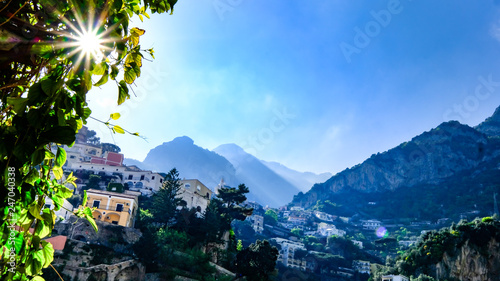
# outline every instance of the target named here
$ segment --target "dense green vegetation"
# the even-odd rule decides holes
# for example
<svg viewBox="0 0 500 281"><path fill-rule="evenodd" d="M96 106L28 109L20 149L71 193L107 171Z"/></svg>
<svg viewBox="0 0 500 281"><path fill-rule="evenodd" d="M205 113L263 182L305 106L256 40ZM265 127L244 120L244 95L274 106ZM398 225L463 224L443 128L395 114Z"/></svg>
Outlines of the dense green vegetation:
<svg viewBox="0 0 500 281"><path fill-rule="evenodd" d="M141 74L142 60L146 52L153 57L153 49L142 50L138 40L146 31L135 27L129 28L132 16L149 17L146 11L159 14L173 11L173 7L177 0L79 0L65 1L43 0L3 0L0 10L0 32L4 41L0 50L0 180L2 187L0 194L0 247L2 254L0 261L0 275L3 280L26 280L43 281L42 268L48 268L53 260L54 250L50 243L42 240L52 232L56 216L54 210L45 207L45 198L50 198L56 206L56 211L62 207L64 199L72 197L72 191L64 185L76 183L73 175L63 175L63 167L66 161L66 153L62 145L72 145L79 129L92 117L87 102L87 94L92 88L106 84L110 78L117 84L117 103L121 104L130 98L129 87ZM94 30L104 38L97 50L85 50L80 42L86 41L81 34L92 34ZM115 133L131 133L109 122L119 118L119 114L111 114L108 121L101 121ZM86 219L95 227L91 208L76 209L75 214ZM94 23L91 31L87 25L81 23ZM31 227L35 229L33 233L27 230Z"/></svg>
<svg viewBox="0 0 500 281"><path fill-rule="evenodd" d="M373 280L378 280L379 275L388 274L401 274L416 277L422 276L419 280L434 280L431 278L437 278L436 274L436 264L442 262L444 254L452 258L460 254L461 247L466 246L475 249L488 260L494 258L488 250L488 243L493 240L500 241L500 221L496 218L486 217L482 219L476 219L470 222L464 220L457 224L454 224L448 228L444 228L438 231L431 231L422 236L420 242L414 247L404 253L386 267L380 268L374 275ZM454 280L447 276L448 280Z"/></svg>
<svg viewBox="0 0 500 281"><path fill-rule="evenodd" d="M180 275L201 280L220 280L228 277L221 275L215 275L215 268L209 261L215 261L220 265L252 280L266 280L267 276L273 272L278 254L276 248L270 246L268 241L258 241L245 248L239 245L232 227L232 221L244 221L246 217L252 214L252 209L240 206L246 199L245 194L249 192L248 188L243 184L235 188L221 188L217 197L211 199L207 209L202 213L194 209L189 209L179 196L179 173L174 169L167 174L162 188L149 199L142 202L139 212L139 219L136 225L144 234L134 247L134 251L144 264L149 272L162 272L166 277Z"/></svg>

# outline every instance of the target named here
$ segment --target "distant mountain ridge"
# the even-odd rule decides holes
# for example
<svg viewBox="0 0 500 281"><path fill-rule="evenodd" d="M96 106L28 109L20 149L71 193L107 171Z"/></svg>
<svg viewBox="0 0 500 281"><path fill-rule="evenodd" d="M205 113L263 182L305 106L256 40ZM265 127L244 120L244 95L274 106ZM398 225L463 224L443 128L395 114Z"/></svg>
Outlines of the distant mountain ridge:
<svg viewBox="0 0 500 281"><path fill-rule="evenodd" d="M166 172L175 167L179 172L181 178L197 178L208 187L213 190L220 182L222 178L228 186L236 186L241 183L245 183L251 191L247 196L249 200L256 201L264 205L275 207L284 205L291 201L294 195L300 191L304 191L316 182L320 182L325 178L325 174L317 175L313 173L303 173L292 170L280 164L264 165L267 163L247 153L240 147L234 144L228 144L222 145L211 151L195 145L193 140L186 136L182 136L153 148L148 154L143 162L132 159L125 159L124 163L128 165L135 165L143 169L153 170L159 172ZM295 179L303 174L305 179L300 182Z"/></svg>
<svg viewBox="0 0 500 281"><path fill-rule="evenodd" d="M385 202L390 200L390 196L398 196L403 199L405 190L418 187L423 189L421 195L425 195L425 188L438 188L442 186L448 187L451 182L457 185L467 182L473 185L481 180L485 183L477 186L484 188L491 188L491 192L500 189L500 178L495 178L498 173L498 165L500 158L500 108L492 116L474 128L461 124L456 121L445 122L429 132L425 132L409 141L385 152L375 154L364 162L335 175L323 183L314 185L307 193L299 193L293 200L292 204L307 207L314 206L318 200L334 200L352 205L358 206L359 210L369 210L363 200L374 200L378 198ZM448 191L450 196L462 196L452 189ZM479 178L482 173L492 175L488 178ZM462 188L463 192L468 192L466 188ZM348 211L355 212L354 207ZM457 175L463 178L458 180ZM480 193L485 196L491 195Z"/></svg>

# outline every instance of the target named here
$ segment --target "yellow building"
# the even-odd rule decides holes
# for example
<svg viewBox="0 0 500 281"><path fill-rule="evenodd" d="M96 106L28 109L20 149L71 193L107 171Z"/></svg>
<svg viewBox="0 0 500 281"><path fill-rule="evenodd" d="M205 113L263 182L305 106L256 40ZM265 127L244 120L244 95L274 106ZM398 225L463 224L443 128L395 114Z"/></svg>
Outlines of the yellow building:
<svg viewBox="0 0 500 281"><path fill-rule="evenodd" d="M93 213L94 219L127 227L133 227L135 218L138 208L138 196L140 192L127 191L124 193L118 193L93 189L89 189L87 192L87 207L94 207L98 208Z"/></svg>
<svg viewBox="0 0 500 281"><path fill-rule="evenodd" d="M213 192L207 187L197 179L185 179L178 181L181 185L181 190L179 191L179 195L186 203L188 209L195 208L201 213L205 211L212 197Z"/></svg>

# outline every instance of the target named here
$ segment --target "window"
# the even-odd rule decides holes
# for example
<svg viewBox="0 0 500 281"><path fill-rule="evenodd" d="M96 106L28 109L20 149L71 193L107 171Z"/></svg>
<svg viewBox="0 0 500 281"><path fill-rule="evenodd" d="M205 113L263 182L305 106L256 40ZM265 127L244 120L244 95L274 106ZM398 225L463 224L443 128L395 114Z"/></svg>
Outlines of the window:
<svg viewBox="0 0 500 281"><path fill-rule="evenodd" d="M189 189L191 185L188 183L186 183L185 186L186 189Z"/></svg>
<svg viewBox="0 0 500 281"><path fill-rule="evenodd" d="M123 211L123 204L117 204L116 207L116 211L121 212Z"/></svg>
<svg viewBox="0 0 500 281"><path fill-rule="evenodd" d="M118 221L113 221L110 223L117 225L118 225Z"/></svg>
<svg viewBox="0 0 500 281"><path fill-rule="evenodd" d="M155 176L152 176L152 180L156 179L155 178Z"/></svg>
<svg viewBox="0 0 500 281"><path fill-rule="evenodd" d="M141 181L144 180L145 176L143 175L141 175L140 179Z"/></svg>
<svg viewBox="0 0 500 281"><path fill-rule="evenodd" d="M164 182L163 181L163 179L160 179L160 183Z"/></svg>
<svg viewBox="0 0 500 281"><path fill-rule="evenodd" d="M131 173L128 177L129 180L132 180L133 179L133 175Z"/></svg>
<svg viewBox="0 0 500 281"><path fill-rule="evenodd" d="M201 191L201 188L198 184L197 186L197 190L200 191Z"/></svg>
<svg viewBox="0 0 500 281"><path fill-rule="evenodd" d="M99 208L100 202L101 201L95 200L93 202L93 207Z"/></svg>
<svg viewBox="0 0 500 281"><path fill-rule="evenodd" d="M76 158L73 154L72 156L71 154L70 159L72 159Z"/></svg>

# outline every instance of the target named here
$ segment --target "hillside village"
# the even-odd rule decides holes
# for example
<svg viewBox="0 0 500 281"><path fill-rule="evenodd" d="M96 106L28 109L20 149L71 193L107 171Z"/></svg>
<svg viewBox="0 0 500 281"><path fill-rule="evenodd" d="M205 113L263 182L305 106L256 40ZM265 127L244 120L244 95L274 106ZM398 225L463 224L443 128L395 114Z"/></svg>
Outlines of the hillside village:
<svg viewBox="0 0 500 281"><path fill-rule="evenodd" d="M67 161L63 168L66 174L72 173L78 177L77 186L73 197L64 203L64 208L56 212L61 221L56 224L52 237L47 239L53 243L59 255L59 266L69 264L63 271L75 280L90 280L90 274L99 280L137 280L126 279L129 273L120 275L116 268L116 264L130 263L122 270L130 271L133 266L133 276L147 276L145 268L136 261L135 254L130 249L130 245L138 241L141 234L135 227L141 200L149 197L161 189L166 174L161 172L142 170L135 166L127 166L123 164L124 155L120 153L118 147L90 142L87 136L90 131L84 127L78 135L76 143L71 147L65 147L67 154ZM326 209L319 206L308 209L290 204L275 209L248 201L242 204L253 209L252 214L244 221L233 221L233 230L244 247L258 240L268 240L279 249L278 264L278 276L285 274L305 277L298 280L318 280L315 276L329 276L330 280L369 280L371 273L379 267L397 256L398 252L402 251L415 244L421 235L429 231L450 225L452 220L445 218L434 221L418 221L382 220L375 218L363 218L358 215L345 217L320 211ZM228 187L222 178L218 186L208 187L196 179L180 179L181 191L178 195L187 209L195 210L198 216L202 216L212 198L217 195L220 188ZM90 256L84 259L86 245L105 245L124 255L121 259L111 258L107 264L89 271L84 260L92 260ZM97 234L84 222L77 223L71 211L79 202L84 189L87 194L87 206L95 208L93 215L100 228ZM115 272L116 279L99 279L101 275L93 273L102 271ZM410 280L403 276L389 275L381 276L383 281ZM77 255L73 257L77 262L67 260L68 247L75 247ZM478 213L462 213L463 219L473 219ZM122 232L125 238L115 236L117 231ZM121 240L123 244L115 244L116 240ZM52 203L48 200L47 205L53 208ZM378 203L368 202L373 205Z"/></svg>

